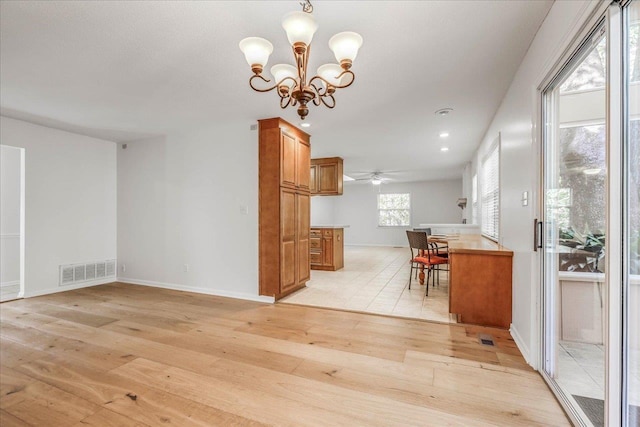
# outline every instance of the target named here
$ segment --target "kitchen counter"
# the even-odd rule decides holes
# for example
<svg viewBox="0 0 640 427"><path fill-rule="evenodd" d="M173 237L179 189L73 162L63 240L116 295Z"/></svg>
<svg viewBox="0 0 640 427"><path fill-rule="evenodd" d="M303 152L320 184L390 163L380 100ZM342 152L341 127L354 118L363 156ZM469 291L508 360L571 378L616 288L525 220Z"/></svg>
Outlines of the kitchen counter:
<svg viewBox="0 0 640 427"><path fill-rule="evenodd" d="M480 234L480 226L477 224L464 224L460 223L456 224L419 224L419 228L431 228L432 234Z"/></svg>
<svg viewBox="0 0 640 427"><path fill-rule="evenodd" d="M347 225L342 225L336 224L338 225L334 225L328 224L330 225L311 225L310 228L313 229L331 229L348 228L351 226Z"/></svg>

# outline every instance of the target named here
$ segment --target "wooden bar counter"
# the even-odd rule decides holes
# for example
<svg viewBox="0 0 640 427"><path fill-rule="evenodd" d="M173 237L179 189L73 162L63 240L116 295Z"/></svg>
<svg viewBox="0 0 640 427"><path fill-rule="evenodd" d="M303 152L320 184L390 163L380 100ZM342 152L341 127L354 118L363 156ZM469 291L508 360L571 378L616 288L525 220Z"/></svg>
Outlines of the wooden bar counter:
<svg viewBox="0 0 640 427"><path fill-rule="evenodd" d="M449 247L450 270L449 307L449 312L457 315L458 322L509 329L512 318L512 264L513 252L494 242L479 235L461 235L456 239L446 239Z"/></svg>

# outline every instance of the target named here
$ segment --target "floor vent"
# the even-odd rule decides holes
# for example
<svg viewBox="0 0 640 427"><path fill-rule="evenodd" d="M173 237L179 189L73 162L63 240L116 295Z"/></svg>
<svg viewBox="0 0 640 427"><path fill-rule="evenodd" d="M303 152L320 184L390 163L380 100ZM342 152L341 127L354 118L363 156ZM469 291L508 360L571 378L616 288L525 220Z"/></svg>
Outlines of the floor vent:
<svg viewBox="0 0 640 427"><path fill-rule="evenodd" d="M492 336L491 335L483 334L478 334L479 343L483 345L490 346L495 346L494 340Z"/></svg>
<svg viewBox="0 0 640 427"><path fill-rule="evenodd" d="M104 278L115 277L116 271L116 260L108 260L104 261L78 264L63 265L59 266L60 273L59 282L59 286L63 286L82 283Z"/></svg>

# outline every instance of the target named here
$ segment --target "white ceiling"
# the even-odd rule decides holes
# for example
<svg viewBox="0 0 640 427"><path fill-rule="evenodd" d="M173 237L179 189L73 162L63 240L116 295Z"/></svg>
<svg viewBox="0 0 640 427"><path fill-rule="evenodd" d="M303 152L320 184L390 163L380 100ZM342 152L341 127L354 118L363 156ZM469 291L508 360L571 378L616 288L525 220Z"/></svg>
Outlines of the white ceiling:
<svg viewBox="0 0 640 427"><path fill-rule="evenodd" d="M3 115L121 142L206 126L218 121L253 122L257 119L278 116L299 124L294 107L282 112L275 93L258 94L247 87L250 70L237 46L242 38L255 35L270 39L275 49L267 67L280 62L292 62L292 55L279 21L286 12L301 9L297 1L133 2L1 1L0 19L0 103ZM359 32L365 41L355 62L356 81L352 87L337 92L337 108L311 107L310 116L313 157L344 156L345 172L400 171L392 176L400 180L434 179L461 176L462 166L468 161L487 128L552 1L326 1L316 0L314 14L319 24L311 49L310 73L324 62L335 62L326 42L335 33L347 30ZM450 132L448 153L439 152L443 142L437 135L444 130ZM453 115L438 118L433 111L443 107L454 107Z"/></svg>

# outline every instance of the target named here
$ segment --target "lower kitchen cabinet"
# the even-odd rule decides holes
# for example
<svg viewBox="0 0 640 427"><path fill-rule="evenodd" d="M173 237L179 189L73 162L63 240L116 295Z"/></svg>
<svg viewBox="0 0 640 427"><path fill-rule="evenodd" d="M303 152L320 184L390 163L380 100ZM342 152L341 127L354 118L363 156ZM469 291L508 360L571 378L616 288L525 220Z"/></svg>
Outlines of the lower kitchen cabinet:
<svg viewBox="0 0 640 427"><path fill-rule="evenodd" d="M311 269L335 271L344 267L344 232L343 228L311 228L309 239Z"/></svg>

